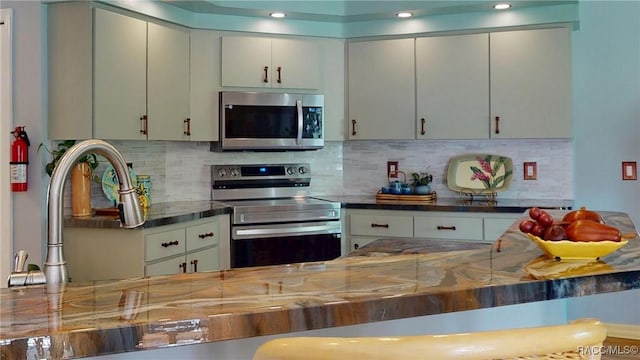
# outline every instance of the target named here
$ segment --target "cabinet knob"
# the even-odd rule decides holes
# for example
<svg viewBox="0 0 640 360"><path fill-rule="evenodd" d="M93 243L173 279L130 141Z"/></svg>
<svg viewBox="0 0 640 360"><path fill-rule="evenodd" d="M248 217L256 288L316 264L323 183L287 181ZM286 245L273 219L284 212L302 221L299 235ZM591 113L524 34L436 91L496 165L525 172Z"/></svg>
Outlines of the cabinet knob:
<svg viewBox="0 0 640 360"><path fill-rule="evenodd" d="M208 233L200 234L197 236L201 239L203 239L207 237L213 237L214 235L213 231Z"/></svg>
<svg viewBox="0 0 640 360"><path fill-rule="evenodd" d="M357 134L356 128L357 120L353 119L352 119L352 130L351 135L354 136Z"/></svg>
<svg viewBox="0 0 640 360"><path fill-rule="evenodd" d="M354 248L355 250L359 249L360 245L359 247L359 244L355 243L357 244L354 244Z"/></svg>
<svg viewBox="0 0 640 360"><path fill-rule="evenodd" d="M500 118L501 117L497 116L495 118L495 134L500 134L499 124L500 120Z"/></svg>
<svg viewBox="0 0 640 360"><path fill-rule="evenodd" d="M380 227L385 228L389 228L389 225L387 224L380 224L372 223L371 226L373 228Z"/></svg>
<svg viewBox="0 0 640 360"><path fill-rule="evenodd" d="M425 125L426 121L425 118L421 118L421 135L425 135L426 134Z"/></svg>
<svg viewBox="0 0 640 360"><path fill-rule="evenodd" d="M281 72L282 68L281 67L277 67L277 73L278 77L277 79L277 83L281 84L282 83L281 76Z"/></svg>
<svg viewBox="0 0 640 360"><path fill-rule="evenodd" d="M197 272L197 267L198 261L199 260L195 259L190 262L190 263L193 267L193 272Z"/></svg>
<svg viewBox="0 0 640 360"><path fill-rule="evenodd" d="M186 269L187 271L186 266L187 266L186 262L183 262L179 264L179 268L183 269L182 270L182 273L186 273Z"/></svg>
<svg viewBox="0 0 640 360"><path fill-rule="evenodd" d="M165 242L161 244L163 248L164 247L175 246L179 245L179 243L176 239L175 241L167 242Z"/></svg>
<svg viewBox="0 0 640 360"><path fill-rule="evenodd" d="M263 72L264 70L263 81L264 83L268 83L268 66L264 66Z"/></svg>

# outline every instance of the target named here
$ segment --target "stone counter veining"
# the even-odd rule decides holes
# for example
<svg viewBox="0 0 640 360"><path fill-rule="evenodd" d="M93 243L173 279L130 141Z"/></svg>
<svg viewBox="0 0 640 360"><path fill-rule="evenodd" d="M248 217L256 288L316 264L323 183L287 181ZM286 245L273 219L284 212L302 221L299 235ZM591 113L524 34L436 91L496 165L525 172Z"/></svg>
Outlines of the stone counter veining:
<svg viewBox="0 0 640 360"><path fill-rule="evenodd" d="M545 258L539 248L515 228L516 223L494 244L452 251L441 246L436 252L430 251L428 244L422 249L414 242L409 253L389 249L389 239L381 241L369 251L325 262L236 269L226 271L131 279L121 281L69 284L63 294L45 294L42 287L0 289L0 350L3 359L80 357L251 337L372 322L581 296L640 288L640 239L634 238L624 247L599 261L583 262L562 262ZM624 233L637 233L629 217L624 213L602 212L608 224L616 226Z"/></svg>

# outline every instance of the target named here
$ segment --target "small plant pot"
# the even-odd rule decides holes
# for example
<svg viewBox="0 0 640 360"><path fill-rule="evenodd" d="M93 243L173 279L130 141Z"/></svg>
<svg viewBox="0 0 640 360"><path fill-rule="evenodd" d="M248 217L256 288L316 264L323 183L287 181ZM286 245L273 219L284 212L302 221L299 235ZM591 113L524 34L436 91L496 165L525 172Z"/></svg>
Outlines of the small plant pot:
<svg viewBox="0 0 640 360"><path fill-rule="evenodd" d="M418 185L414 187L414 193L417 194L424 195L429 194L431 193L431 189L429 185Z"/></svg>

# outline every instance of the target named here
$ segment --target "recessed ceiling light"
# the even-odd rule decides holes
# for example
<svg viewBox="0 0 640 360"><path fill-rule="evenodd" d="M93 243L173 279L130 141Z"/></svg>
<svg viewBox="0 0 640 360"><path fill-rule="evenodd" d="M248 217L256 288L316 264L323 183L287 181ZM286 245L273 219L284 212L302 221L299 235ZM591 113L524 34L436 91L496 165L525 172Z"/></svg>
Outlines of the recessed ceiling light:
<svg viewBox="0 0 640 360"><path fill-rule="evenodd" d="M284 18L285 16L285 14L281 12L274 12L269 14L271 15L269 16L276 18Z"/></svg>
<svg viewBox="0 0 640 360"><path fill-rule="evenodd" d="M502 3L494 5L494 9L498 10L502 10L509 9L511 6L511 4L505 3Z"/></svg>
<svg viewBox="0 0 640 360"><path fill-rule="evenodd" d="M396 14L397 17L402 18L408 18L412 16L413 14L409 12L400 12Z"/></svg>

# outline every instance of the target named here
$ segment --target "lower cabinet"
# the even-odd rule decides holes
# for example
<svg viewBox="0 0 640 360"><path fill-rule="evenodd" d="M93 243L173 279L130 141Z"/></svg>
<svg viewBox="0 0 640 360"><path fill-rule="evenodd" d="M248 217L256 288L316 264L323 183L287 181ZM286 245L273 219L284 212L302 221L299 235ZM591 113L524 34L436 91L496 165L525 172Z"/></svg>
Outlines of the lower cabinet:
<svg viewBox="0 0 640 360"><path fill-rule="evenodd" d="M347 209L345 219L345 231L350 252L381 238L390 237L417 238L451 240L494 242L523 214L517 213L482 213L478 212L470 213L456 212L420 211L375 210Z"/></svg>
<svg viewBox="0 0 640 360"><path fill-rule="evenodd" d="M229 266L229 222L228 215L220 215L214 217L182 223L143 229L64 228L65 253L70 279L74 282L127 278L218 270Z"/></svg>

